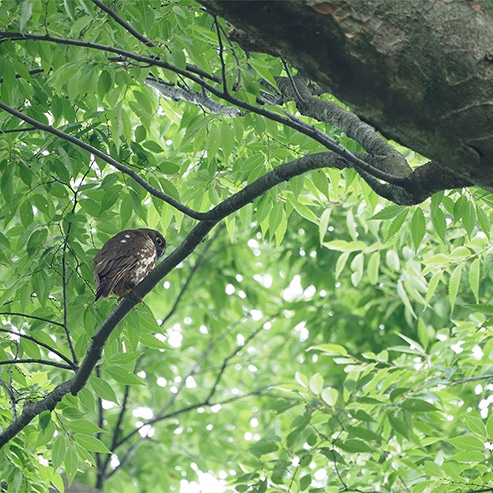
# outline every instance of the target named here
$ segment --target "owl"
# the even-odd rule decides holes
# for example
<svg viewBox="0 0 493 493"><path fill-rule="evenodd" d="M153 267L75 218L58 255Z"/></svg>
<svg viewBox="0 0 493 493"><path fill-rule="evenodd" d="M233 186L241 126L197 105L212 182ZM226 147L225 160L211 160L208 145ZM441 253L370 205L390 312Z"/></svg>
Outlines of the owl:
<svg viewBox="0 0 493 493"><path fill-rule="evenodd" d="M95 298L96 302L100 297L106 298L111 293L117 294L119 301L130 293L135 286L145 277L154 266L156 262L166 251L166 240L158 231L146 228L141 228L134 230L125 230L115 235L106 242L95 257L93 266L95 283L97 288Z"/></svg>

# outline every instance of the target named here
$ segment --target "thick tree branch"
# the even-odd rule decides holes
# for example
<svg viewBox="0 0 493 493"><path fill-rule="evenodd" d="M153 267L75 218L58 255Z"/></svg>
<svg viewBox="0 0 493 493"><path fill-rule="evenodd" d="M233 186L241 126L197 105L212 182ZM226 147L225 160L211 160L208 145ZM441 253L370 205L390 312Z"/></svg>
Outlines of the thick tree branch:
<svg viewBox="0 0 493 493"><path fill-rule="evenodd" d="M375 177L396 185L405 187L408 183L407 179L390 175L372 167L358 158L340 144L313 126L294 118L288 118L266 109L248 103L218 89L186 69L182 69L165 62L104 45L48 36L27 34L19 35L18 33L0 32L0 39L11 39L19 41L23 41L27 39L50 42L83 47L110 52L141 62L170 70L195 82L215 96L246 110L251 111L299 131L303 134L312 138L328 149L347 159L355 169L365 171Z"/></svg>

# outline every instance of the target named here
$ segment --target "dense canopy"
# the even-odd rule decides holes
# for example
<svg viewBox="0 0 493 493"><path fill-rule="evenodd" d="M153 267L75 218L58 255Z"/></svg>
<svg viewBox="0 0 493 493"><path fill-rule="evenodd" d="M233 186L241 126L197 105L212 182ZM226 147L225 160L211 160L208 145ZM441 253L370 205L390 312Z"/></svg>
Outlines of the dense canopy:
<svg viewBox="0 0 493 493"><path fill-rule="evenodd" d="M493 371L491 222L493 199L472 161L456 150L464 144L440 118L431 129L425 99L379 119L366 112L389 104L386 93L356 94L359 86L340 88L358 51L373 48L368 31L379 22L388 27L386 42L401 41L403 33L429 34L430 51L418 50L405 78L410 98L437 55L434 33L396 10L374 8L361 38L338 53L332 81L324 78L285 36L301 24L312 43L344 31L359 14L342 15L342 2L231 2L178 0L144 2L3 0L0 9L0 486L7 492L46 492L51 488L80 491L98 488L107 492L361 492L478 492L492 489L493 419L490 414ZM169 248L162 262L119 304L114 296L94 302L93 258L105 242L123 229L155 228L165 236ZM469 30L481 24L482 40L491 30L492 3L487 1L423 2L385 3L432 6L421 13L441 14L445 33L456 25L458 11ZM490 172L491 108L483 100L468 119L466 144L479 153L486 178ZM473 71L460 85L474 92L478 79L491 86L491 63L468 64L477 54L469 37L455 69ZM391 53L382 52L365 66L393 88ZM458 87L430 77L443 98Z"/></svg>

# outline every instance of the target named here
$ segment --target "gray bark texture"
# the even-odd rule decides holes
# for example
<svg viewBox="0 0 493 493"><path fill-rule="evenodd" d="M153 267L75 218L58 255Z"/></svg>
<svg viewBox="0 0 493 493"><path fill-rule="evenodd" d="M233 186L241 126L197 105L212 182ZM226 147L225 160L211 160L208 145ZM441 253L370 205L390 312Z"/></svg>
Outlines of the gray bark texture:
<svg viewBox="0 0 493 493"><path fill-rule="evenodd" d="M345 103L362 119L368 122L384 135L416 151L467 180L488 190L493 191L493 4L488 0L293 0L274 1L198 0L210 11L223 17L257 41L269 52L283 57L306 76Z"/></svg>

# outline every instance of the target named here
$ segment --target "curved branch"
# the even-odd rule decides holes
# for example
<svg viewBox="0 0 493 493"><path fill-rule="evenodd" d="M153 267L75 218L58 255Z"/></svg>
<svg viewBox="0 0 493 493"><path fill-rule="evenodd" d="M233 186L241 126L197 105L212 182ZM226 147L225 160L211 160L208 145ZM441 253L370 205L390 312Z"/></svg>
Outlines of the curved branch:
<svg viewBox="0 0 493 493"><path fill-rule="evenodd" d="M68 370L73 370L73 366L48 360L39 359L31 358L25 358L27 359L4 360L0 360L0 365L6 365L26 363L30 363L41 364L51 366Z"/></svg>
<svg viewBox="0 0 493 493"><path fill-rule="evenodd" d="M16 337L23 338L29 340L42 347L43 347L57 356L64 361L75 371L77 368L76 364L63 354L56 349L45 343L31 336L13 331L6 329L0 328L0 332L7 333L15 336Z"/></svg>
<svg viewBox="0 0 493 493"><path fill-rule="evenodd" d="M10 402L12 415L14 419L17 419L18 415L17 414L17 410L16 406L17 402L14 394L12 390L8 384L3 381L3 379L0 379L0 387L2 387L6 393Z"/></svg>
<svg viewBox="0 0 493 493"><path fill-rule="evenodd" d="M64 326L62 323L41 317L22 313L16 312L0 312L0 315L3 315L18 316L35 320L46 322L46 323L56 325L63 328Z"/></svg>
<svg viewBox="0 0 493 493"><path fill-rule="evenodd" d="M294 129L312 138L323 146L348 160L355 169L366 171L374 177L404 188L410 184L407 178L393 176L371 166L357 157L337 142L313 126L300 121L298 119L285 117L269 110L252 105L218 89L186 69L182 69L166 62L160 60L139 55L116 48L99 44L40 35L0 32L0 39L10 39L19 41L34 40L51 42L68 45L84 47L114 53L144 63L164 68L193 81L214 95L239 107L263 116Z"/></svg>
<svg viewBox="0 0 493 493"><path fill-rule="evenodd" d="M134 28L120 17L111 9L99 0L92 0L93 3L100 9L106 13L116 21L120 25L137 39L146 45L152 47L156 47L156 44L144 36L140 33Z"/></svg>
<svg viewBox="0 0 493 493"><path fill-rule="evenodd" d="M237 211L278 184L311 170L332 166L339 167L347 167L347 163L337 155L332 153L321 153L303 157L292 162L281 165L247 186L239 192L225 200L206 214L208 221L203 221L196 225L177 249L168 256L139 283L134 289L113 311L104 322L92 338L91 344L74 378L57 386L48 396L32 406L25 407L19 418L11 423L0 435L0 448L26 426L36 416L46 410L52 410L65 394L70 393L76 395L86 384L93 370L101 357L103 349L112 332L133 307L143 299L145 295L173 269L192 253L198 245L202 242L217 223L229 215Z"/></svg>
<svg viewBox="0 0 493 493"><path fill-rule="evenodd" d="M140 175L130 168L120 163L103 152L79 139L60 130L49 125L44 124L1 102L0 103L0 108L9 113L41 130L45 131L65 140L93 154L130 177L152 195L162 200L190 217L199 220L203 220L207 219L207 214L197 212L185 206L170 196L155 188L143 179Z"/></svg>

